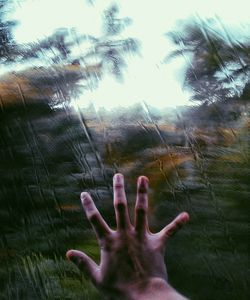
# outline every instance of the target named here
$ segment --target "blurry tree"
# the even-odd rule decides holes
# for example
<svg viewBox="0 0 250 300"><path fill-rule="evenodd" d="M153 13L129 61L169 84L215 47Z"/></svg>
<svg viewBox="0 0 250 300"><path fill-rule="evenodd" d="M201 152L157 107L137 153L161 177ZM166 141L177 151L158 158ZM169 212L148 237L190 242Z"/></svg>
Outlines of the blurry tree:
<svg viewBox="0 0 250 300"><path fill-rule="evenodd" d="M12 30L16 22L5 21L7 11L13 3L12 1L1 1L0 22L0 60L5 62L7 72L0 79L0 225L1 229L0 240L0 299L77 299L81 296L87 299L98 299L98 296L88 283L64 261L65 250L70 247L83 248L96 259L98 259L97 246L93 235L89 230L90 226L82 216L79 199L79 192L84 189L91 192L101 210L109 210L110 206L105 200L110 196L110 188L112 169L105 168L102 162L83 112L77 113L71 109L71 101L82 93L84 89L95 88L105 72L110 72L120 79L125 62L122 55L137 51L137 42L132 39L120 39L118 29L105 31L99 39L88 35L81 35L70 29L58 29L50 36L40 41L20 46L13 39ZM117 19L118 10L112 7L105 12L104 23L116 27L121 23L121 31L125 24L122 19ZM87 45L82 54L75 50L82 43ZM84 246L79 240L79 236L84 237ZM17 66L23 69L16 72ZM112 211L109 215L112 223ZM55 256L64 258L58 260ZM105 202L100 202L100 198Z"/></svg>
<svg viewBox="0 0 250 300"><path fill-rule="evenodd" d="M234 38L218 19L216 23L214 19L202 20L198 17L187 21L178 22L178 30L167 33L167 37L177 46L177 49L167 56L165 61L180 55L184 57L187 63L187 68L185 74L184 87L192 90L193 94L192 99L204 103L210 103L239 98L249 92L250 74L250 44L248 39L242 42Z"/></svg>
<svg viewBox="0 0 250 300"><path fill-rule="evenodd" d="M97 78L100 79L101 74L105 73L105 72L113 74L118 80L122 79L122 71L126 64L124 57L127 53L134 54L139 51L139 42L132 38L121 39L120 33L130 24L131 20L127 18L118 18L119 11L117 6L113 5L104 12L103 23L103 34L98 37L86 34L83 35L78 33L74 28L70 29L64 28L57 29L52 35L47 37L40 41L20 46L19 56L15 58L22 62L24 60L35 59L35 63L39 65L60 64L68 64L88 66L91 65L99 65L103 72L98 74ZM97 87L97 82L95 82L94 87Z"/></svg>
<svg viewBox="0 0 250 300"><path fill-rule="evenodd" d="M17 53L17 46L14 40L12 32L13 27L17 26L17 21L12 21L6 20L5 16L8 11L11 7L10 1L6 0L0 0L0 61L1 63L11 61L13 60Z"/></svg>
<svg viewBox="0 0 250 300"><path fill-rule="evenodd" d="M248 229L246 211L249 211L249 183L250 169L249 160L250 70L250 49L249 38L244 40L240 35L233 36L223 25L219 19L213 20L201 20L197 15L197 18L178 23L178 30L166 34L178 48L166 58L166 61L182 54L187 64L184 76L184 87L192 92L191 100L197 101L198 105L183 111L177 123L177 128L182 128L185 135L186 145L192 153L193 160L187 163L185 171L188 175L184 180L183 185L179 185L190 202L194 220L194 231L190 237L196 250L190 250L187 255L196 255L198 250L197 260L192 266L192 279L197 287L204 284L209 287L203 299L248 299L248 284L247 274ZM173 195L173 204L184 201L178 192L178 184L174 183L176 191ZM181 275L174 272L174 281L182 283ZM160 213L164 211L164 205L158 207ZM197 293L193 298L199 298ZM172 268L169 264L170 274Z"/></svg>

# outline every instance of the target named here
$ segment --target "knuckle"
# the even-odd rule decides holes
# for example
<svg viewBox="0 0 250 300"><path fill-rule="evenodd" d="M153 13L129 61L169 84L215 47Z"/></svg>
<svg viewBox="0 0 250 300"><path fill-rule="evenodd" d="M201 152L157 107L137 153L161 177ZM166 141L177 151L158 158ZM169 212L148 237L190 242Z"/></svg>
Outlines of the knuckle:
<svg viewBox="0 0 250 300"><path fill-rule="evenodd" d="M96 224L99 218L99 213L97 212L95 212L91 214L90 213L89 217L88 217L90 222Z"/></svg>
<svg viewBox="0 0 250 300"><path fill-rule="evenodd" d="M175 225L175 230L178 230L182 228L183 224L182 222L176 222Z"/></svg>
<svg viewBox="0 0 250 300"><path fill-rule="evenodd" d="M142 215L146 214L146 209L145 205L137 205L135 209L135 210L138 215Z"/></svg>
<svg viewBox="0 0 250 300"><path fill-rule="evenodd" d="M114 241L112 237L110 236L112 235L108 235L104 238L106 239L101 240L100 243L100 248L106 251L110 252L112 249L112 248Z"/></svg>
<svg viewBox="0 0 250 300"><path fill-rule="evenodd" d="M80 259L78 264L78 268L82 271L85 271L86 269L86 261L82 259Z"/></svg>
<svg viewBox="0 0 250 300"><path fill-rule="evenodd" d="M140 185L138 189L138 193L140 194L144 194L147 193L148 190L146 186Z"/></svg>
<svg viewBox="0 0 250 300"><path fill-rule="evenodd" d="M122 183L115 182L114 184L114 188L117 189L123 189L124 188L124 184Z"/></svg>
<svg viewBox="0 0 250 300"><path fill-rule="evenodd" d="M118 189L117 191L117 188L114 192L114 197L115 195L116 202L120 202L124 201L125 197L125 194L124 189Z"/></svg>
<svg viewBox="0 0 250 300"><path fill-rule="evenodd" d="M167 228L166 235L168 236L172 236L182 227L181 223L175 222L174 222L172 226L168 229Z"/></svg>
<svg viewBox="0 0 250 300"><path fill-rule="evenodd" d="M170 229L170 231L169 229L166 233L166 237L170 237L173 236L175 231L174 231Z"/></svg>
<svg viewBox="0 0 250 300"><path fill-rule="evenodd" d="M140 206L147 207L148 203L148 198L146 194L142 193L141 194L139 193L137 197L136 206Z"/></svg>
<svg viewBox="0 0 250 300"><path fill-rule="evenodd" d="M87 209L92 207L93 206L93 202L91 198L90 197L86 197L85 199L84 197L83 204L86 209L87 207Z"/></svg>
<svg viewBox="0 0 250 300"><path fill-rule="evenodd" d="M126 205L124 201L117 201L115 205L116 209L120 212L124 212L126 207Z"/></svg>

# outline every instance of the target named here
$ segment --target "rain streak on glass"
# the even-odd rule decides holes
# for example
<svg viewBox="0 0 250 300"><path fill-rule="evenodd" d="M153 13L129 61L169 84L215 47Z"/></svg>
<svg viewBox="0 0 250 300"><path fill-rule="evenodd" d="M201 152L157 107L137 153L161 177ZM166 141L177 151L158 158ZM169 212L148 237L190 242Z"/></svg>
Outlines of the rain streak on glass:
<svg viewBox="0 0 250 300"><path fill-rule="evenodd" d="M175 20L161 27L162 33L154 33L160 28L153 13L147 10L149 4L145 4L145 14L152 17L147 33L138 25L144 19L132 9L131 16L123 14L130 11L128 7L99 1L72 1L70 13L82 14L87 11L99 16L95 35L90 25L81 30L76 26L69 26L68 22L44 31L30 42L19 42L17 35L25 26L11 14L36 5L37 1L14 1L0 0L0 229L0 299L102 299L102 295L65 259L65 252L71 248L81 249L98 262L99 248L87 219L82 213L79 196L82 191L88 191L111 227L116 225L112 202L112 177L117 172L124 173L129 209L133 211L135 194L134 185L139 175L145 175L150 179L149 212L150 227L157 231L182 210L190 213L190 223L179 235L171 240L166 259L170 281L173 286L191 299L239 299L248 299L249 238L250 158L250 26L247 22L239 26L228 24L218 15L207 17L197 13L181 18L176 14ZM171 87L166 70L171 70L176 67L173 83L181 92L167 96ZM149 59L151 50L146 47L151 39L153 61ZM61 14L59 7L52 14ZM142 71L133 73L139 66ZM121 100L127 97L127 103Z"/></svg>

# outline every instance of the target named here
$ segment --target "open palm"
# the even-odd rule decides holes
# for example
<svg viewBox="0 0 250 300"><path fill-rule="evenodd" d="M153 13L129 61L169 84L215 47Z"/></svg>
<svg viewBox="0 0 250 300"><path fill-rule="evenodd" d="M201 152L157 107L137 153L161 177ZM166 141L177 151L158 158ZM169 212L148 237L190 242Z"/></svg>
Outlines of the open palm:
<svg viewBox="0 0 250 300"><path fill-rule="evenodd" d="M122 174L116 174L113 179L114 195L114 206L117 224L117 230L112 230L103 219L96 207L90 195L85 192L81 194L81 198L82 204L87 216L95 231L101 250L101 256L100 265L98 265L90 258L85 254L76 250L68 250L67 257L71 260L91 279L95 286L112 299L123 299L134 299L133 293L137 294L152 282L167 283L167 272L164 260L164 253L167 239L183 224L188 221L189 215L185 212L180 214L169 224L158 233L151 233L148 226L147 214L148 206L148 178L144 176L139 177L137 181L137 194L135 208L134 225L132 225L129 216L126 197L124 187L124 179Z"/></svg>

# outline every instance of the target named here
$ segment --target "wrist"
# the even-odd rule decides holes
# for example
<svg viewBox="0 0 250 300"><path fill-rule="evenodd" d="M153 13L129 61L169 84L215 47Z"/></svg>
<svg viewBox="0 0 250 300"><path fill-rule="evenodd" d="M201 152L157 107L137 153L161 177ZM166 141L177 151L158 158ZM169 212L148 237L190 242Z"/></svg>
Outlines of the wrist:
<svg viewBox="0 0 250 300"><path fill-rule="evenodd" d="M129 287L125 293L126 295L125 299L128 300L153 300L151 299L158 300L183 300L188 299L181 295L173 288L169 285L165 279L161 278L151 278L151 279L139 282Z"/></svg>

